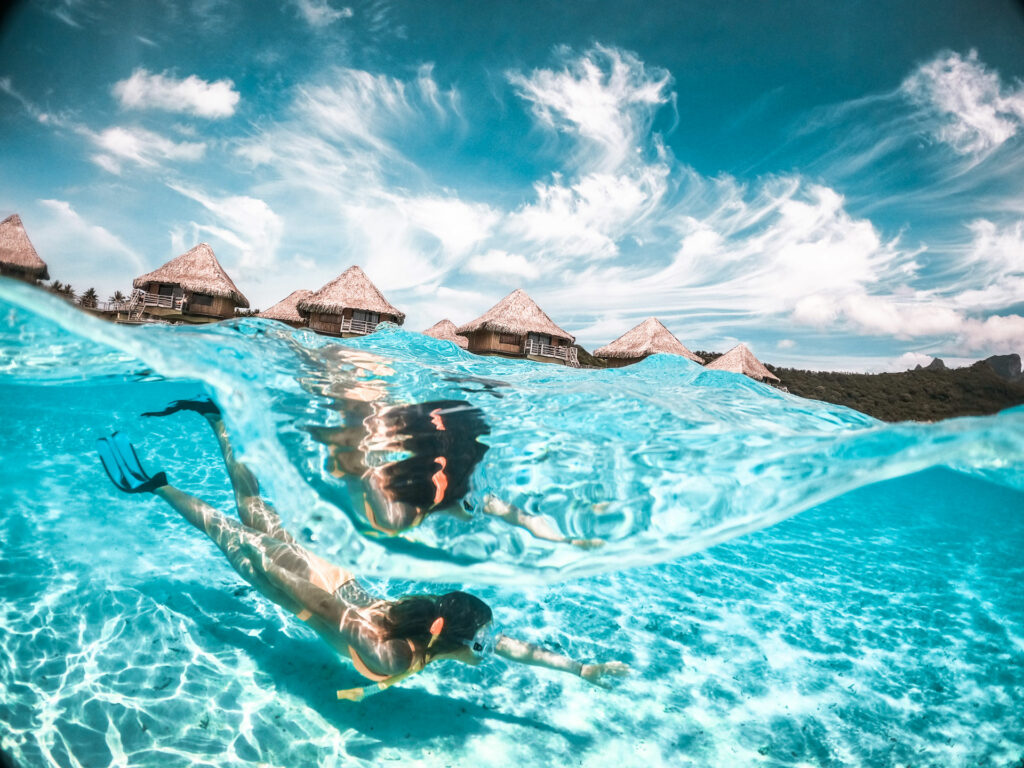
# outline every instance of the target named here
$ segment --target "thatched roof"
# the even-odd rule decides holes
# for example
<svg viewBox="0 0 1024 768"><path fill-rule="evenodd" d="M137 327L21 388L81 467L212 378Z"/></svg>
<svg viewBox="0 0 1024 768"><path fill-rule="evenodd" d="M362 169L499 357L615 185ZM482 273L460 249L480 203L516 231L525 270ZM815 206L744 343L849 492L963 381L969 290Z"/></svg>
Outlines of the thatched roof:
<svg viewBox="0 0 1024 768"><path fill-rule="evenodd" d="M47 280L49 277L46 263L40 258L28 237L19 215L15 213L0 222L0 262L25 273L29 277L40 280Z"/></svg>
<svg viewBox="0 0 1024 768"><path fill-rule="evenodd" d="M427 329L423 333L434 338L453 342L463 349L468 348L468 340L463 336L459 335L453 322L446 318Z"/></svg>
<svg viewBox="0 0 1024 768"><path fill-rule="evenodd" d="M488 330L501 333L524 335L530 332L547 335L567 340L571 343L575 342L575 337L558 327L523 289L516 289L478 318L458 328L458 333L466 334L481 330Z"/></svg>
<svg viewBox="0 0 1024 768"><path fill-rule="evenodd" d="M211 296L231 298L239 307L248 308L249 303L220 265L211 247L205 243L200 243L185 253L169 261L156 270L136 278L132 284L137 288L144 288L150 283L176 284L188 291Z"/></svg>
<svg viewBox="0 0 1024 768"><path fill-rule="evenodd" d="M354 265L333 280L329 282L308 298L297 303L299 311L305 313L341 314L346 308L396 316L398 324L404 323L405 315L387 301L381 292L369 279L359 266Z"/></svg>
<svg viewBox="0 0 1024 768"><path fill-rule="evenodd" d="M284 299L258 314L258 317L277 320L288 323L305 323L304 319L298 312L297 304L313 295L313 291L306 289L299 289L291 293Z"/></svg>
<svg viewBox="0 0 1024 768"><path fill-rule="evenodd" d="M744 374L754 379L761 381L771 380L778 382L779 378L770 372L753 354L745 344L740 343L723 355L705 366L709 369L721 370Z"/></svg>
<svg viewBox="0 0 1024 768"><path fill-rule="evenodd" d="M595 350L594 356L604 358L642 358L656 353L680 355L703 365L704 360L691 351L681 342L655 317L650 317L627 332L611 343Z"/></svg>

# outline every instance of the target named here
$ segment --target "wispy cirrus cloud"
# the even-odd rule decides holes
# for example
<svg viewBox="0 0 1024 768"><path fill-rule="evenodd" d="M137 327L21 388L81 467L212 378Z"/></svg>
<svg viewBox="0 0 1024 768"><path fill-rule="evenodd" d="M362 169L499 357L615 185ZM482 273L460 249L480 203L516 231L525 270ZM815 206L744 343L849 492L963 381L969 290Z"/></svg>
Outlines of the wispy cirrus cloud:
<svg viewBox="0 0 1024 768"><path fill-rule="evenodd" d="M140 110L156 110L179 113L214 119L230 117L234 114L240 99L240 94L230 79L207 81L193 75L179 79L165 73L151 73L142 67L133 71L131 76L116 83L112 90L122 108Z"/></svg>
<svg viewBox="0 0 1024 768"><path fill-rule="evenodd" d="M203 231L210 234L236 249L239 255L238 266L245 269L264 269L275 264L277 251L281 239L284 222L264 200L243 195L213 196L195 188L169 183L170 188L182 195L200 204L214 218L205 222L193 222L195 240Z"/></svg>
<svg viewBox="0 0 1024 768"><path fill-rule="evenodd" d="M579 56L566 47L559 52L564 62L560 69L538 69L528 74L515 71L507 73L508 79L520 97L530 104L533 113L541 125L572 137L578 142L575 156L580 169L609 172L631 163L642 145L647 145L654 116L661 107L674 101L670 73L664 69L646 66L634 53L597 44Z"/></svg>
<svg viewBox="0 0 1024 768"><path fill-rule="evenodd" d="M965 56L955 52L946 52L921 66L901 83L900 92L932 117L932 123L928 129L931 135L960 154L981 155L996 149L1015 136L1024 126L1024 86L1006 86L999 74L985 66L974 49Z"/></svg>
<svg viewBox="0 0 1024 768"><path fill-rule="evenodd" d="M126 163L149 169L157 168L167 161L196 162L202 158L206 150L206 142L176 142L161 135L137 126L115 126L96 133L83 128L79 131L87 136L99 152L91 157L94 162L108 172L120 175Z"/></svg>
<svg viewBox="0 0 1024 768"><path fill-rule="evenodd" d="M339 20L350 18L354 15L352 8L343 6L336 8L327 0L294 0L294 5L299 15L314 28L323 28Z"/></svg>

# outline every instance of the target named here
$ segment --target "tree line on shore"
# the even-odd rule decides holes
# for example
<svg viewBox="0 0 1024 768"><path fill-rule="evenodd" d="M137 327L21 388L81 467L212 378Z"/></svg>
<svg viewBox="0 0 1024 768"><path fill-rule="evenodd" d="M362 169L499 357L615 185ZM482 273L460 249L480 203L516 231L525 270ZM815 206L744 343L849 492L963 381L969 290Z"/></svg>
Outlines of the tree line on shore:
<svg viewBox="0 0 1024 768"><path fill-rule="evenodd" d="M96 308L99 303L99 294L92 286L78 294L70 283L63 283L57 279L42 287L47 290L65 299L70 302L86 308ZM127 297L119 290L106 299L110 303L122 303L127 301Z"/></svg>

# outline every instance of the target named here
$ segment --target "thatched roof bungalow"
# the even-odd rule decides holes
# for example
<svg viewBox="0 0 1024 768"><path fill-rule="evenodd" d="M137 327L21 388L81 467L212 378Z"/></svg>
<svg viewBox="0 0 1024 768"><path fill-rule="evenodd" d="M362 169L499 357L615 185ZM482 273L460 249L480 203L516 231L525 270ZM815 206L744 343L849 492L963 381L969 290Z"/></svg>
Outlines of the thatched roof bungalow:
<svg viewBox="0 0 1024 768"><path fill-rule="evenodd" d="M142 299L145 313L154 316L191 322L206 322L233 317L236 307L249 308L249 302L225 272L208 244L200 243L185 253L169 261L156 270L136 278L133 285L145 293Z"/></svg>
<svg viewBox="0 0 1024 768"><path fill-rule="evenodd" d="M468 349L468 338L458 334L455 324L450 320L446 318L422 332L426 335L437 339L449 341L454 343L462 349Z"/></svg>
<svg viewBox="0 0 1024 768"><path fill-rule="evenodd" d="M39 256L29 238L19 215L15 213L0 222L0 275L16 278L32 283L49 279L47 265Z"/></svg>
<svg viewBox="0 0 1024 768"><path fill-rule="evenodd" d="M264 311L258 313L258 317L280 321L295 327L302 327L306 325L306 320L298 311L298 303L313 295L313 291L306 289L299 289L291 293L285 298Z"/></svg>
<svg viewBox="0 0 1024 768"><path fill-rule="evenodd" d="M309 328L324 334L345 337L359 336L373 332L379 322L387 321L402 325L406 315L390 304L359 266L354 265L310 296L298 302L297 307L300 314L307 319Z"/></svg>
<svg viewBox="0 0 1024 768"><path fill-rule="evenodd" d="M723 355L705 366L713 370L720 370L743 374L758 381L769 383L777 383L781 381L759 361L745 344L740 343Z"/></svg>
<svg viewBox="0 0 1024 768"><path fill-rule="evenodd" d="M456 332L467 337L470 351L479 354L490 354L511 357L523 357L541 362L559 362L567 365L578 366L574 337L556 325L524 290L516 289L478 318L458 328Z"/></svg>
<svg viewBox="0 0 1024 768"><path fill-rule="evenodd" d="M653 354L659 353L679 355L699 364L703 364L704 360L690 350L681 342L655 317L650 317L609 344L595 350L594 355L605 360L609 367L622 367L639 361Z"/></svg>

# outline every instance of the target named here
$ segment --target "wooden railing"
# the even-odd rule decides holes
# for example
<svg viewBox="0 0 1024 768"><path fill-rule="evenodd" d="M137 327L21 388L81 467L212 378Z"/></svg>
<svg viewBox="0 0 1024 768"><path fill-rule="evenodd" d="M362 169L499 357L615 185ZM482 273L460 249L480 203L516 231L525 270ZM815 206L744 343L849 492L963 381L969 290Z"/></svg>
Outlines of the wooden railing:
<svg viewBox="0 0 1024 768"><path fill-rule="evenodd" d="M349 333L365 335L373 333L378 323L348 318L344 318L340 322L327 322L316 320L310 320L309 324L309 328L316 331L333 334Z"/></svg>
<svg viewBox="0 0 1024 768"><path fill-rule="evenodd" d="M573 367L579 367L577 351L573 346L559 346L537 343L538 342L527 341L524 351L528 355L556 358Z"/></svg>
<svg viewBox="0 0 1024 768"><path fill-rule="evenodd" d="M164 309L181 310L184 300L184 296L173 296L161 295L147 292L140 297L142 306L147 307L154 307Z"/></svg>

